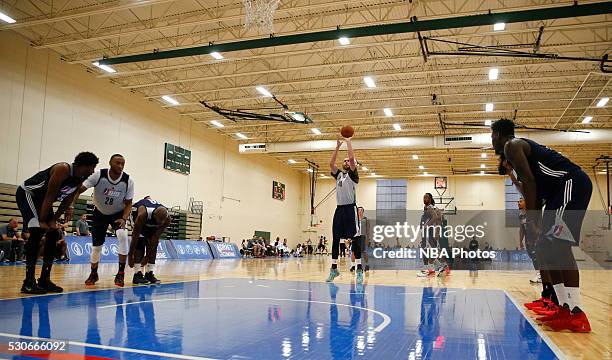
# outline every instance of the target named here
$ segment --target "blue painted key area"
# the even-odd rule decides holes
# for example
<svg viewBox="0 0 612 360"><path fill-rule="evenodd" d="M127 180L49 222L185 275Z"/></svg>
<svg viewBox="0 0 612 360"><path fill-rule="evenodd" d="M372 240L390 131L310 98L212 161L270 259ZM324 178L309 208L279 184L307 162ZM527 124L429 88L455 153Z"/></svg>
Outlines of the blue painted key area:
<svg viewBox="0 0 612 360"><path fill-rule="evenodd" d="M454 359L556 359L555 353L504 292L495 290L402 287L398 286L331 284L315 282L233 279L211 280L52 295L0 301L0 358L33 359L41 356L10 356L6 349L8 342L51 338L70 341L68 354L85 354L85 359L157 359L168 358L191 359L205 358L226 359Z"/></svg>

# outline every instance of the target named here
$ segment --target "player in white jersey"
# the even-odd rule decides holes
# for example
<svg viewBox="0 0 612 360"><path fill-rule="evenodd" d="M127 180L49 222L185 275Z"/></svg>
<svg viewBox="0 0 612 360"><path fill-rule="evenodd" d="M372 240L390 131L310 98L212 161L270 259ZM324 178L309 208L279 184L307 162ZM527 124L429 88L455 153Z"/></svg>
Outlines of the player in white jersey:
<svg viewBox="0 0 612 360"><path fill-rule="evenodd" d="M110 168L98 170L85 181L79 191L83 192L88 188L93 188L93 199L95 207L93 213L91 266L91 272L85 283L89 286L94 285L99 279L97 271L102 247L105 241L106 232L110 224L115 231L119 244L119 268L114 281L116 286L123 287L126 261L129 248L128 232L126 228L126 222L130 215L134 193L134 182L124 170L125 158L119 154L114 154L109 161Z"/></svg>

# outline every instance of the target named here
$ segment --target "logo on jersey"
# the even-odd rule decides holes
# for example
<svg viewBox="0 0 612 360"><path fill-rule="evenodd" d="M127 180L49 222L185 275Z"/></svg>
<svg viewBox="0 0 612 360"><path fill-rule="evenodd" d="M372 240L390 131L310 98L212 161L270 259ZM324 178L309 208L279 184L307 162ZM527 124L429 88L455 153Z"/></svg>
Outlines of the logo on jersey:
<svg viewBox="0 0 612 360"><path fill-rule="evenodd" d="M58 201L63 201L65 198L76 190L76 187L65 186L61 188L58 195L56 199Z"/></svg>
<svg viewBox="0 0 612 360"><path fill-rule="evenodd" d="M114 188L108 188L104 190L104 196L113 197L120 197L122 196L122 192L120 191L114 190Z"/></svg>
<svg viewBox="0 0 612 360"><path fill-rule="evenodd" d="M554 228L553 233L555 237L560 237L563 232L564 226L562 225L556 225Z"/></svg>

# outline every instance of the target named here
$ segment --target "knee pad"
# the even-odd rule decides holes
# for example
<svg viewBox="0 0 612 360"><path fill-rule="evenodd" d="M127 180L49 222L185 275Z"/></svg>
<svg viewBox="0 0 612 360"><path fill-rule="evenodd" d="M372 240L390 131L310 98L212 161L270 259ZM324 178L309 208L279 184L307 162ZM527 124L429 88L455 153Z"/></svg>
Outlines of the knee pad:
<svg viewBox="0 0 612 360"><path fill-rule="evenodd" d="M118 240L118 251L120 255L127 255L129 250L129 242L128 233L127 229L119 229L116 231L116 235Z"/></svg>
<svg viewBox="0 0 612 360"><path fill-rule="evenodd" d="M93 246L92 248L91 259L91 263L99 263L100 259L101 249L102 251L102 246Z"/></svg>

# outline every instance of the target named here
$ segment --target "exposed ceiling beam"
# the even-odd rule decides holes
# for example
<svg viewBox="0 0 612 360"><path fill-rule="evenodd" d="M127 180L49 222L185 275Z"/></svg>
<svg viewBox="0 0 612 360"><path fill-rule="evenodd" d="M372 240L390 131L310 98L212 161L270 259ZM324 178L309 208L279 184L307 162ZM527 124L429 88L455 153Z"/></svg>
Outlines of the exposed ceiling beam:
<svg viewBox="0 0 612 360"><path fill-rule="evenodd" d="M131 9L133 8L165 3L176 1L177 0L142 0L140 1L124 1L122 4L103 7L85 11L69 13L64 15L27 21L19 21L13 24L0 26L0 30L12 30L20 28L23 28L69 20L79 18L114 12Z"/></svg>
<svg viewBox="0 0 612 360"><path fill-rule="evenodd" d="M115 33L109 33L78 39L64 40L33 46L36 48L53 48L97 41L122 37L138 35L148 33L155 33L163 31L213 24L225 23L235 21L243 21L245 16L242 11L237 15L225 16L217 18L211 18L187 22L181 22L148 28L142 28L131 30L122 29L122 31ZM311 10L321 8L327 8L336 6L347 5L353 3L363 3L363 0L343 0L333 2L329 1L324 3L280 8L275 11L275 15L289 12L294 13L298 11ZM341 9L338 11L346 11L346 9ZM390 5L388 4L380 4L383 5Z"/></svg>
<svg viewBox="0 0 612 360"><path fill-rule="evenodd" d="M217 51L221 53L244 50L329 40L334 40L344 36L352 38L403 33L410 33L444 29L491 25L501 22L509 23L555 19L595 15L612 13L612 1L606 2L528 10L484 14L418 21L360 27L281 36L188 48L102 59L99 63L107 65L148 61L207 54Z"/></svg>
<svg viewBox="0 0 612 360"><path fill-rule="evenodd" d="M535 62L528 62L521 58L519 64L508 64L501 65L495 64L496 67L502 70L518 68L522 70L528 69L532 67L538 67L549 66L553 67L553 71L557 71L553 66L563 64L571 64L575 66L579 63L588 63L581 61L547 61L539 60ZM174 96L216 93L224 91L230 91L252 89L257 84L253 83L248 85L227 87L216 87L212 89L197 90L185 92L165 92L158 94L145 96L145 98L157 98L163 95L169 95ZM331 79L326 77L311 79L267 83L265 84L276 88L304 84L312 84L316 82L335 80L342 80L361 79L364 75L354 75L350 76L338 76ZM443 74L457 72L467 72L480 69L483 69L483 63L477 63L476 66L468 66L464 63L461 67L442 69L439 64L437 70L426 70L418 71L418 73L423 75L436 74ZM587 75L587 69L578 69L586 72L583 74L577 74L548 77L530 77L529 80L538 80L567 79L567 77L581 77ZM415 72L403 72L382 73L384 74L372 73L379 78L415 74ZM450 83L446 82L442 84L431 83L426 86L457 85L463 85L473 83L473 82ZM505 81L508 79L502 78L497 81ZM126 88L127 85L121 88Z"/></svg>
<svg viewBox="0 0 612 360"><path fill-rule="evenodd" d="M202 67L219 64L235 63L252 60L254 55L247 55L239 57L229 57L221 61L217 60L199 59L195 62L190 60L184 63L138 69L120 69L115 73L104 73L97 76L99 77L110 77L115 78L124 77L128 77L164 71L170 71L190 69L196 69ZM416 39L396 39L392 40L388 38L373 38L376 41L355 43L347 46L338 46L335 44L331 46L321 47L314 47L310 49L290 50L286 51L258 54L257 59L279 58L317 53L338 52L363 48L379 47L396 44L403 44L407 41ZM553 33L564 30L570 30L591 29L604 28L610 24L607 22L590 22L590 23L554 26L546 27L547 34ZM487 37L491 36L500 37L499 33L493 31L491 32L483 32L435 36L431 39L472 39L480 37ZM503 35L512 35L536 33L536 29L527 28L525 29L515 29L505 31ZM68 63L91 63L92 59L70 60ZM550 45L554 48L568 45ZM67 58L71 58L70 54Z"/></svg>

